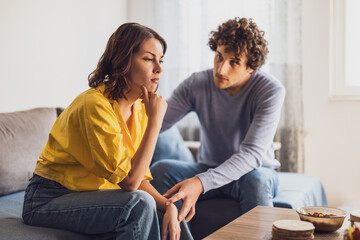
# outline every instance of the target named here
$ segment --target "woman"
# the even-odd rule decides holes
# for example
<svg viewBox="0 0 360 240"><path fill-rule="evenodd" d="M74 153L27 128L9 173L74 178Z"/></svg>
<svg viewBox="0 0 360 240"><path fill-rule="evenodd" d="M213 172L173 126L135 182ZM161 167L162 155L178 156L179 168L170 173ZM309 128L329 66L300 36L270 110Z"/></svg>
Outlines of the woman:
<svg viewBox="0 0 360 240"><path fill-rule="evenodd" d="M160 233L157 213L157 209L163 212L162 231L161 237L165 239L168 233L171 239L180 239L180 223L183 227L182 238L192 238L186 225L177 221L178 211L174 205L165 206L166 199L157 192L148 181L152 179L149 167L167 105L166 101L155 93L162 70L161 64L166 48L166 41L153 30L135 23L127 23L120 26L111 36L95 71L88 76L90 89L80 94L58 118L50 132L48 141L44 148L36 165L33 176L26 191L23 212L24 222L29 225L64 229L89 234L115 233L117 239L160 239Z"/></svg>

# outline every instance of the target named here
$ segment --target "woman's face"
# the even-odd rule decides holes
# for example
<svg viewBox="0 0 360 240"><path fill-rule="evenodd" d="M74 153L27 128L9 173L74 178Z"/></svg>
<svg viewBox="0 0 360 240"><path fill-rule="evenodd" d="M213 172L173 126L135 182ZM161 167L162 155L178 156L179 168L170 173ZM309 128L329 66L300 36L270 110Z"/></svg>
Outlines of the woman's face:
<svg viewBox="0 0 360 240"><path fill-rule="evenodd" d="M151 38L144 41L137 52L133 54L131 62L131 68L128 76L131 86L133 90L141 92L140 86L145 86L149 92L154 92L157 90L162 69L161 65L163 57L163 49L160 41L154 38Z"/></svg>

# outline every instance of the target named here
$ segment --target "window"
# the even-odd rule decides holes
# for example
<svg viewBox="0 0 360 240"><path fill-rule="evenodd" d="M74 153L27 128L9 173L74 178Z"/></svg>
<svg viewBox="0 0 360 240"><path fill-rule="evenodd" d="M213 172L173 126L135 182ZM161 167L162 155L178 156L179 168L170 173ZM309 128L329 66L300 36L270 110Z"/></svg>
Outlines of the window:
<svg viewBox="0 0 360 240"><path fill-rule="evenodd" d="M356 69L360 67L360 33L357 28L357 25L360 21L360 15L357 13L360 9L360 1L356 0L333 0L332 4L331 35L331 70L330 77L331 75L330 93L331 99L338 100L360 100L360 76Z"/></svg>

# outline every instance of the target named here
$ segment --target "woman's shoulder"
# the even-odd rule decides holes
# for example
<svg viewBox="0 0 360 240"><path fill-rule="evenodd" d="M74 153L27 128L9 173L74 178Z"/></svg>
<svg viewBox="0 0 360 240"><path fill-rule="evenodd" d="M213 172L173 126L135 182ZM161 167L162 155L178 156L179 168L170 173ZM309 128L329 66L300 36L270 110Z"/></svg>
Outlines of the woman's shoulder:
<svg viewBox="0 0 360 240"><path fill-rule="evenodd" d="M99 89L95 88L91 88L79 94L70 105L69 108L79 111L83 111L88 113L100 111L98 110L102 109L112 109L111 104L111 100L107 99L104 95Z"/></svg>

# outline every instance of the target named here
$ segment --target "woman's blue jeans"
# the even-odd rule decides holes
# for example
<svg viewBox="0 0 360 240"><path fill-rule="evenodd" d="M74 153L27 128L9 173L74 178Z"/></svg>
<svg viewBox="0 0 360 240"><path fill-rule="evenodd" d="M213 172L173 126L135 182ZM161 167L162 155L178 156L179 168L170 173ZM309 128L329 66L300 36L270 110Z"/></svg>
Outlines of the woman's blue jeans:
<svg viewBox="0 0 360 240"><path fill-rule="evenodd" d="M273 199L276 195L278 187L278 175L276 171L272 169L264 167L260 167L246 174L239 179L221 187L220 188L211 190L204 194L200 194L199 200L220 197L231 198L239 202L242 214L245 213L258 205L265 206L273 206ZM151 183L161 194L165 193L176 184L186 179L193 177L198 174L206 171L210 168L203 164L188 162L177 160L159 160L152 165L151 168L152 175L154 179ZM182 203L179 200L178 209Z"/></svg>
<svg viewBox="0 0 360 240"><path fill-rule="evenodd" d="M160 239L160 229L158 219L158 215L153 197L146 192L141 190L130 192L119 190L104 190L98 191L76 192L70 190L64 187L59 183L34 175L29 184L26 190L23 209L23 219L26 224L37 226L63 229L86 234L104 234L113 233L115 239ZM189 229L184 229L184 224L182 224L182 232L190 234ZM181 239L192 239L191 235L187 238Z"/></svg>

